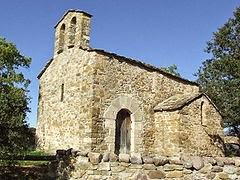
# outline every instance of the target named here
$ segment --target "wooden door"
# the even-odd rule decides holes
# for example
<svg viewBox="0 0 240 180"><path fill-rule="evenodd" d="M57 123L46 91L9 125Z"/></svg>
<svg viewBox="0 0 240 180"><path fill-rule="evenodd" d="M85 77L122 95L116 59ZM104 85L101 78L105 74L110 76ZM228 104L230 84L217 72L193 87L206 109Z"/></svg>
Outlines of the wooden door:
<svg viewBox="0 0 240 180"><path fill-rule="evenodd" d="M125 153L130 153L131 143L131 122L130 113L126 110L122 110L120 111L119 111L117 116L116 123L115 140L115 153L117 154L122 153L127 154Z"/></svg>

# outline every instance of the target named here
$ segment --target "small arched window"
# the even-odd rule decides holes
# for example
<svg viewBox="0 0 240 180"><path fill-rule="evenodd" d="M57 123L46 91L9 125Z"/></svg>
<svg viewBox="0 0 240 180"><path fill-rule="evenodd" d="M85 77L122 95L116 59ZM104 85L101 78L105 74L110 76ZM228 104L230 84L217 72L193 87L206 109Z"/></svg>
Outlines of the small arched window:
<svg viewBox="0 0 240 180"><path fill-rule="evenodd" d="M76 30L76 24L77 22L76 17L73 17L71 20L70 24L69 35L69 47L73 47L75 42Z"/></svg>
<svg viewBox="0 0 240 180"><path fill-rule="evenodd" d="M206 111L206 106L203 100L201 103L201 125L203 126L207 126L207 122Z"/></svg>
<svg viewBox="0 0 240 180"><path fill-rule="evenodd" d="M59 40L59 52L62 52L63 48L65 41L64 43L65 39L65 24L62 24L61 29L60 27Z"/></svg>
<svg viewBox="0 0 240 180"><path fill-rule="evenodd" d="M118 112L116 120L115 138L115 154L117 154L117 155L121 153L126 154L126 153L128 154L130 153L131 141L131 116L129 111L125 109L123 109Z"/></svg>

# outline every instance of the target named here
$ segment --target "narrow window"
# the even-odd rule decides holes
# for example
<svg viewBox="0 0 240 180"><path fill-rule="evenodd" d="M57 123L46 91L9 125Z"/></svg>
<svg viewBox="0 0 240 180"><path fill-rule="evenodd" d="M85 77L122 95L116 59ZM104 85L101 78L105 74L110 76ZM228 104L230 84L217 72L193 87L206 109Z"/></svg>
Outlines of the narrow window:
<svg viewBox="0 0 240 180"><path fill-rule="evenodd" d="M123 109L118 112L116 121L115 138L115 154L117 154L124 153L124 154L128 153L128 154L130 153L131 139L131 121L130 114L128 110Z"/></svg>
<svg viewBox="0 0 240 180"><path fill-rule="evenodd" d="M60 98L61 102L62 102L64 98L64 84L62 84L61 87L61 100Z"/></svg>
<svg viewBox="0 0 240 180"><path fill-rule="evenodd" d="M70 24L69 35L69 46L68 47L70 48L74 46L75 40L76 29L76 25L77 21L76 22L76 17L73 17L71 20Z"/></svg>
<svg viewBox="0 0 240 180"><path fill-rule="evenodd" d="M60 27L59 40L59 48L58 53L62 52L63 50L64 45L65 41L64 43L65 39L65 24L62 24L61 29Z"/></svg>

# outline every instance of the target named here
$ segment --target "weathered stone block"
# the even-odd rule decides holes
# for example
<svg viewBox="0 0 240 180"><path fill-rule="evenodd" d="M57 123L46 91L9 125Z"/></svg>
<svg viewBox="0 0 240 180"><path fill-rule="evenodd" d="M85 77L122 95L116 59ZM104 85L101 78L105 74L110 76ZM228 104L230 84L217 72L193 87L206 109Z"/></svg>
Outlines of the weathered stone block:
<svg viewBox="0 0 240 180"><path fill-rule="evenodd" d="M155 157L154 156L153 161L156 166L162 166L168 163L168 159L165 157Z"/></svg>
<svg viewBox="0 0 240 180"><path fill-rule="evenodd" d="M153 164L143 164L143 169L148 170L156 170L157 169L155 165Z"/></svg>
<svg viewBox="0 0 240 180"><path fill-rule="evenodd" d="M144 156L143 158L143 162L146 164L153 164L153 158L148 156Z"/></svg>
<svg viewBox="0 0 240 180"><path fill-rule="evenodd" d="M212 157L203 157L204 164L206 164L210 163L212 165L216 165L217 163L217 161Z"/></svg>
<svg viewBox="0 0 240 180"><path fill-rule="evenodd" d="M192 156L192 162L193 166L196 170L200 170L204 165L203 160L202 158L198 156L194 156L193 158Z"/></svg>
<svg viewBox="0 0 240 180"><path fill-rule="evenodd" d="M103 159L102 159L104 162L108 162L109 161L109 157L110 153L109 152L105 152L103 155Z"/></svg>
<svg viewBox="0 0 240 180"><path fill-rule="evenodd" d="M148 175L150 179L164 179L165 177L165 173L164 172L159 170L154 170L156 171L149 171Z"/></svg>
<svg viewBox="0 0 240 180"><path fill-rule="evenodd" d="M88 153L88 157L89 157L91 163L93 164L97 164L101 162L102 156L100 153L94 153L90 152L92 153Z"/></svg>
<svg viewBox="0 0 240 180"><path fill-rule="evenodd" d="M228 174L224 172L221 172L217 174L216 177L218 177L218 178L226 180L230 179Z"/></svg>
<svg viewBox="0 0 240 180"><path fill-rule="evenodd" d="M116 172L120 172L125 171L126 167L122 166L114 166L116 167L111 167L111 170L114 174Z"/></svg>
<svg viewBox="0 0 240 180"><path fill-rule="evenodd" d="M142 164L132 164L128 167L131 169L142 169Z"/></svg>
<svg viewBox="0 0 240 180"><path fill-rule="evenodd" d="M224 165L224 163L223 158L217 158L219 157L215 158L216 161L218 166L219 166L223 167Z"/></svg>
<svg viewBox="0 0 240 180"><path fill-rule="evenodd" d="M141 171L136 172L133 176L133 179L136 180L148 180L148 179L147 175L143 172Z"/></svg>
<svg viewBox="0 0 240 180"><path fill-rule="evenodd" d="M179 171L183 170L183 165L169 164L165 164L163 167L164 171L170 171L179 170Z"/></svg>
<svg viewBox="0 0 240 180"><path fill-rule="evenodd" d="M235 165L239 167L240 167L240 158L239 157L235 157Z"/></svg>
<svg viewBox="0 0 240 180"><path fill-rule="evenodd" d="M109 171L111 169L110 164L110 162L102 162L98 164L98 170L103 171Z"/></svg>
<svg viewBox="0 0 240 180"><path fill-rule="evenodd" d="M182 163L184 167L184 168L189 169L191 169L193 167L191 157L187 156L182 156L181 159Z"/></svg>
<svg viewBox="0 0 240 180"><path fill-rule="evenodd" d="M170 171L166 173L166 177L169 178L179 178L183 177L183 172L181 171Z"/></svg>
<svg viewBox="0 0 240 180"><path fill-rule="evenodd" d="M116 154L112 153L110 153L109 156L109 160L110 162L114 162L118 161L118 156Z"/></svg>
<svg viewBox="0 0 240 180"><path fill-rule="evenodd" d="M182 165L183 163L180 157L169 157L168 160L170 164L175 164Z"/></svg>
<svg viewBox="0 0 240 180"><path fill-rule="evenodd" d="M111 167L114 167L119 166L119 162L110 162Z"/></svg>
<svg viewBox="0 0 240 180"><path fill-rule="evenodd" d="M130 159L130 155L128 154L119 154L119 160L120 162L124 162L129 163Z"/></svg>
<svg viewBox="0 0 240 180"><path fill-rule="evenodd" d="M192 172L192 170L187 169L183 169L183 174L191 174Z"/></svg>
<svg viewBox="0 0 240 180"><path fill-rule="evenodd" d="M209 162L208 164L205 164L204 167L199 170L199 172L203 173L204 174L210 173L212 168L212 166Z"/></svg>
<svg viewBox="0 0 240 180"><path fill-rule="evenodd" d="M235 166L231 165L226 165L223 167L223 171L229 174L235 174L237 172L237 168Z"/></svg>
<svg viewBox="0 0 240 180"><path fill-rule="evenodd" d="M213 172L222 172L223 170L223 168L219 166L213 166L211 170Z"/></svg>
<svg viewBox="0 0 240 180"><path fill-rule="evenodd" d="M130 162L133 164L142 164L142 158L140 154L138 153L132 153L130 158Z"/></svg>
<svg viewBox="0 0 240 180"><path fill-rule="evenodd" d="M120 162L119 164L120 166L129 167L131 164L130 163Z"/></svg>
<svg viewBox="0 0 240 180"><path fill-rule="evenodd" d="M235 162L233 158L227 157L223 157L223 161L225 165L235 165Z"/></svg>
<svg viewBox="0 0 240 180"><path fill-rule="evenodd" d="M211 172L207 174L206 177L208 179L214 179L216 175L215 173Z"/></svg>

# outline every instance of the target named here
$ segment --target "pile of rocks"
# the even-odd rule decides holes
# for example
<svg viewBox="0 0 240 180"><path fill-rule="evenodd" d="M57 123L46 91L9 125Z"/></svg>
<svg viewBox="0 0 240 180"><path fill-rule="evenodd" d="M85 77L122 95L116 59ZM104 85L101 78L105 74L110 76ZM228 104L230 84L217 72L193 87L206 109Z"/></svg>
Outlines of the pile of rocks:
<svg viewBox="0 0 240 180"><path fill-rule="evenodd" d="M240 158L214 157L216 158L210 157L186 156L176 157L158 157L142 156L137 153L116 155L111 153L105 153L83 152L79 152L78 156L72 160L72 162L74 169L69 176L72 177L69 179L172 179L174 178L181 179L238 179L240 176Z"/></svg>

